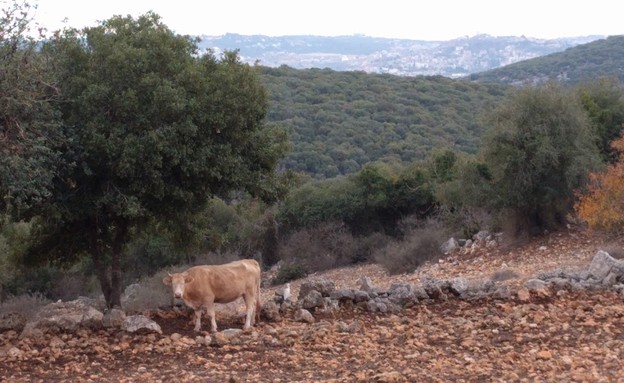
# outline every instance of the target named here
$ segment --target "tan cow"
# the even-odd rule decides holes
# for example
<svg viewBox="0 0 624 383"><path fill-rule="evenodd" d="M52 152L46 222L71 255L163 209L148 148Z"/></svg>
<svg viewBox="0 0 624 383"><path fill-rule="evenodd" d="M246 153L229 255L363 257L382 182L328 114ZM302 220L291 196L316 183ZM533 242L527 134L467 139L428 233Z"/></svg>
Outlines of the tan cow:
<svg viewBox="0 0 624 383"><path fill-rule="evenodd" d="M221 265L199 266L193 267L181 273L170 274L162 279L165 285L171 285L174 297L183 300L185 304L195 310L195 325L194 329L197 333L201 327L202 310L205 309L211 320L211 331L216 333L217 329L215 314L214 303L230 303L243 296L246 307L246 318L244 329L249 329L254 321L254 314L259 314L260 308L260 266L256 260L247 259Z"/></svg>

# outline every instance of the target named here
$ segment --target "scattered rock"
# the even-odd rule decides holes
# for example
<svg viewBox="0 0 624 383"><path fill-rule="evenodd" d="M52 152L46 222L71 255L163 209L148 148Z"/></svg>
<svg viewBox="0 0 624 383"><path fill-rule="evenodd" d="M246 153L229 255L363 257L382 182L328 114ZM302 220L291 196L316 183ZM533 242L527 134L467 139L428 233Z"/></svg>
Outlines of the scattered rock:
<svg viewBox="0 0 624 383"><path fill-rule="evenodd" d="M274 301L268 301L262 306L260 316L261 314L261 318L270 322L278 322L282 320L280 312L280 306Z"/></svg>
<svg viewBox="0 0 624 383"><path fill-rule="evenodd" d="M530 301L531 296L529 290L525 289L527 288L523 288L517 291L517 295L518 299L522 302L526 302Z"/></svg>
<svg viewBox="0 0 624 383"><path fill-rule="evenodd" d="M331 293L335 289L335 285L333 281L329 281L325 279L318 279L316 280L308 281L303 283L300 287L299 291L298 300L300 301L308 295L310 291L316 291L320 293L324 297L329 297Z"/></svg>
<svg viewBox="0 0 624 383"><path fill-rule="evenodd" d="M125 312L122 310L113 308L105 313L102 319L102 323L103 327L108 328L121 328L125 322L126 316Z"/></svg>
<svg viewBox="0 0 624 383"><path fill-rule="evenodd" d="M315 318L313 316L308 310L304 309L299 309L295 311L294 318L295 321L309 323L313 323L315 322Z"/></svg>
<svg viewBox="0 0 624 383"><path fill-rule="evenodd" d="M27 320L25 316L19 313L15 312L8 312L0 315L0 332L9 330L22 331L26 324Z"/></svg>
<svg viewBox="0 0 624 383"><path fill-rule="evenodd" d="M369 293L373 293L378 291L377 287L375 286L370 278L366 276L362 276L359 281L360 283L360 290Z"/></svg>

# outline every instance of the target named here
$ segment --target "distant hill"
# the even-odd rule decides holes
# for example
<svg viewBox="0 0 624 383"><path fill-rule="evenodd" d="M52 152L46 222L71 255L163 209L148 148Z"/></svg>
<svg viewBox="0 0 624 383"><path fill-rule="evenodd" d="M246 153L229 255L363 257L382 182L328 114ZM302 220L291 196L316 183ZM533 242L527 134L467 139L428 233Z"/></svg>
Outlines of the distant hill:
<svg viewBox="0 0 624 383"><path fill-rule="evenodd" d="M261 78L269 91L270 105L267 121L284 127L290 132L292 150L283 162L285 168L307 173L320 178L352 173L371 161L407 163L417 159L424 159L433 148L450 148L473 153L479 148L483 129L478 120L487 111L491 110L501 99L507 88L496 85L483 85L463 80L450 79L442 76L412 77L335 71L328 69L296 69L283 66L278 68L262 67Z"/></svg>
<svg viewBox="0 0 624 383"><path fill-rule="evenodd" d="M504 67L470 75L470 79L474 81L492 83L501 83L515 85L520 85L530 83L534 84L550 80L556 80L572 85L591 80L601 76L611 76L619 78L624 83L624 36L612 36L606 38L569 48L564 51L508 65Z"/></svg>
<svg viewBox="0 0 624 383"><path fill-rule="evenodd" d="M480 35L445 41L428 41L379 38L360 35L331 37L311 36L287 36L273 37L258 35L249 36L234 34L228 34L221 36L200 36L199 49L211 49L218 53L224 50L238 50L243 61L250 63L258 61L262 66L277 67L284 65L297 69L320 68L328 68L339 71L363 71L369 73L384 73L407 76L426 75L440 75L448 77L460 77L497 68L517 62L562 51L569 48L605 37L603 36L589 36L546 40L521 37L495 37L487 35Z"/></svg>

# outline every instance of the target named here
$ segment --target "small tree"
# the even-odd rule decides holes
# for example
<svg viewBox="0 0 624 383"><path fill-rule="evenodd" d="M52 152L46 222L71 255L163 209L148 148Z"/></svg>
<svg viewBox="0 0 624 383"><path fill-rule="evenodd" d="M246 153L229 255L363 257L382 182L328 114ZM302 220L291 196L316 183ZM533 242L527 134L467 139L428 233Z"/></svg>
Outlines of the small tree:
<svg viewBox="0 0 624 383"><path fill-rule="evenodd" d="M51 193L53 178L65 165L60 155L60 149L65 144L55 106L59 100L60 93L53 73L48 66L46 58L37 48L37 42L32 36L32 19L33 7L27 3L16 1L2 9L0 19L0 206L2 213L8 214L18 221L25 210L39 206Z"/></svg>
<svg viewBox="0 0 624 383"><path fill-rule="evenodd" d="M515 91L512 95L491 117L492 128L484 143L484 157L492 175L492 201L497 209L510 210L517 220L516 228L522 231L548 228L562 221L566 214L572 210L575 190L586 182L588 173L599 166L596 144L586 112L575 95L554 84L540 87L526 87Z"/></svg>
<svg viewBox="0 0 624 383"><path fill-rule="evenodd" d="M614 234L621 234L624 230L624 137L621 137L612 143L612 148L618 155L618 161L610 165L606 171L597 173L590 174L591 181L586 191L578 194L578 199L575 205L576 212L580 218L588 223L590 229L601 229Z"/></svg>

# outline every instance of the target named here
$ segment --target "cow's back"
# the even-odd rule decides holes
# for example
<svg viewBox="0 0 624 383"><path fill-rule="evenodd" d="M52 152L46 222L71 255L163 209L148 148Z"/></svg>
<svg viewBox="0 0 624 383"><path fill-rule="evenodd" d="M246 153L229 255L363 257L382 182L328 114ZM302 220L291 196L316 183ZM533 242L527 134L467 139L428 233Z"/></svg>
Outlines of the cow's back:
<svg viewBox="0 0 624 383"><path fill-rule="evenodd" d="M228 303L234 301L245 293L252 294L255 292L260 280L260 267L257 261L250 259L246 259L222 265L210 265L193 267L187 270L188 275L192 277L193 281L187 285L187 289L188 297L193 300L201 300L205 297L210 296L214 296L214 302L221 303Z"/></svg>

